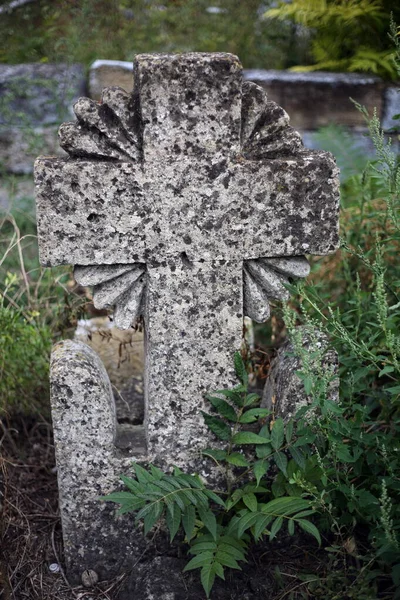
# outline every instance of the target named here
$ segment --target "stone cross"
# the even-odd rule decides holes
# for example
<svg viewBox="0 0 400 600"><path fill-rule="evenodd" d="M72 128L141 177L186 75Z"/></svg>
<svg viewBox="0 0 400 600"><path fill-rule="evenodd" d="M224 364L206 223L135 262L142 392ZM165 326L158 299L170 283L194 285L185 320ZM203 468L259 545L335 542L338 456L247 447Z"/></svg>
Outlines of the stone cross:
<svg viewBox="0 0 400 600"><path fill-rule="evenodd" d="M303 254L331 254L338 246L338 171L330 154L305 150L298 134L289 126L286 112L268 99L262 88L250 82L242 83L242 66L234 55L191 53L182 55L150 54L137 55L134 66L134 90L131 96L118 87L104 89L101 104L82 97L74 106L77 122L64 124L60 130L61 145L71 156L66 159L40 157L35 165L40 253L42 265L74 264L76 281L93 287L96 307L113 307L116 326L128 329L139 315L144 317L146 335L145 420L148 459L191 468L208 439L200 412L204 392L232 383L233 352L241 346L243 314L262 322L269 317L269 298L283 298L288 277L307 275L308 267Z"/></svg>

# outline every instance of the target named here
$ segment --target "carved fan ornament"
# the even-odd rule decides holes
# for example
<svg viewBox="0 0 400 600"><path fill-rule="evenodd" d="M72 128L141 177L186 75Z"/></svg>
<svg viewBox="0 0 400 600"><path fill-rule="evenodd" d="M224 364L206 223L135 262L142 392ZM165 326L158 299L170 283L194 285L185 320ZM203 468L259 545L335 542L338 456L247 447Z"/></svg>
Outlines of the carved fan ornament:
<svg viewBox="0 0 400 600"><path fill-rule="evenodd" d="M71 123L64 123L59 130L60 144L71 157L139 162L141 158L141 136L139 132L131 95L119 87L104 88L100 104L88 98L80 98L73 107L78 121ZM241 144L243 158L250 160L257 160L279 158L290 158L301 153L303 149L301 137L289 124L289 117L283 109L268 99L265 90L253 83L247 82L243 83ZM93 300L96 308L114 308L114 321L118 328L128 329L137 318L143 314L146 282L145 265L135 263L98 266L76 266L74 272L76 281L83 286L93 286ZM265 322L270 316L270 299L285 300L290 296L285 286L291 278L306 277L311 269L304 255L297 257L263 258L244 261L243 277L244 293L244 314L258 322Z"/></svg>

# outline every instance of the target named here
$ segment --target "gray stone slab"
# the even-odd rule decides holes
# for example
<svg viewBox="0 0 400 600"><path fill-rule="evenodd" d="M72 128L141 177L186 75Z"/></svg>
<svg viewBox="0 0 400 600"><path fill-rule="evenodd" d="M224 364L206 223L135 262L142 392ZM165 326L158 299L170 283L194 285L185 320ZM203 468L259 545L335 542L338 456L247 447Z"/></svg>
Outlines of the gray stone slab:
<svg viewBox="0 0 400 600"><path fill-rule="evenodd" d="M126 470L126 464L119 457L115 444L117 436L114 399L109 379L103 365L94 351L82 342L67 340L56 345L53 349L51 361L51 392L52 414L65 558L69 579L73 582L80 581L81 573L86 569L94 569L101 578L113 576L130 563L141 542L139 536L132 536L133 523L131 518L127 516L116 518L110 506L99 501L99 496L113 491L118 484L119 475ZM132 442L133 429L131 436L131 455L139 458L144 449L140 444ZM136 437L139 443L143 441L143 432L137 431Z"/></svg>
<svg viewBox="0 0 400 600"><path fill-rule="evenodd" d="M295 416L300 408L310 405L312 401L311 396L306 394L303 381L296 373L304 368L302 359L296 351L296 345L291 340L287 340L279 350L277 355L271 364L271 369L263 391L262 406L274 411L275 417L281 417L286 421ZM311 329L307 326L301 326L297 328L296 334L300 339L299 343L302 352L306 353L309 366L315 377L333 379L327 387L326 396L329 400L337 402L339 397L338 360L337 352L330 346L328 337L320 331Z"/></svg>
<svg viewBox="0 0 400 600"><path fill-rule="evenodd" d="M398 87L390 86L385 90L384 101L384 112L382 120L382 128L386 131L394 127L399 127L400 123L399 119L394 119L393 117L400 114L400 93Z"/></svg>

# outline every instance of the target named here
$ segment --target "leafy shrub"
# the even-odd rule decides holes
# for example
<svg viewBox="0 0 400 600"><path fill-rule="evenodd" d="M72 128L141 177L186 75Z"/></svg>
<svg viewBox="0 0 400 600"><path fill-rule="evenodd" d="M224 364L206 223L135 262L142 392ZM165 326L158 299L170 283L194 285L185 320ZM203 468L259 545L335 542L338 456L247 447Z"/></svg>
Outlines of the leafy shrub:
<svg viewBox="0 0 400 600"><path fill-rule="evenodd" d="M321 474L316 458L310 456L310 442L302 424L297 431L293 420L285 426L282 419L275 420L271 427L263 425L258 433L247 429L269 415L269 410L259 407L260 397L248 391L248 376L240 354L235 354L235 369L242 384L231 390L220 390L207 397L215 414L202 413L207 426L227 448L205 448L203 455L213 460L219 473L225 476L226 492L214 492L208 489L197 475L186 475L176 468L170 476L151 464L147 470L137 464L132 465L137 479L120 476L128 491L115 492L102 498L122 505L118 513L137 512L136 521L143 521L145 534L164 516L172 541L179 529L183 529L190 554L194 555L184 570L200 569L202 583L208 598L216 576L224 579L224 568L240 569L238 562L245 562L251 539L257 542L266 534L272 541L284 525L292 536L296 526L315 537L320 544L321 540L318 530L308 517L314 513L313 501L303 497L302 487L292 487L289 494L282 493L282 486L272 484L267 474L279 470L286 479L294 476L301 464L310 479L319 478ZM246 450L253 447L255 456Z"/></svg>
<svg viewBox="0 0 400 600"><path fill-rule="evenodd" d="M317 285L303 284L296 286L297 294L293 307L284 309L285 322L303 366L299 374L307 384L312 406L319 418L307 420L309 432L314 436L313 446L323 475L318 483L311 482L300 472L292 479L320 505L322 517L316 521L320 530L335 530L335 540L330 549L337 556L355 556L361 563L360 575L368 576L379 597L400 598L400 495L399 462L400 441L400 270L398 258L400 247L400 167L398 157L381 129L377 115L369 116L363 107L358 106L365 116L377 156L361 174L355 175L342 186L342 240L340 256L323 260L321 270L329 275ZM299 331L295 326L299 321L326 332L338 352L340 365L340 402L335 408L327 403L324 387L331 374L309 367L309 356L305 354ZM397 42L397 64L399 68L400 46ZM321 355L318 362L323 365Z"/></svg>
<svg viewBox="0 0 400 600"><path fill-rule="evenodd" d="M385 0L293 0L289 2L281 2L279 6L268 10L265 16L282 20L290 20L299 25L309 28L311 35L311 52L313 60L311 65L297 66L294 70L305 70L348 71L353 72L357 71L373 73L387 79L396 79L397 73L392 58L392 48L386 33L389 28L391 12L396 20L400 17L400 10L393 3Z"/></svg>
<svg viewBox="0 0 400 600"><path fill-rule="evenodd" d="M32 209L34 199L26 197L18 201L11 212L0 213L0 410L1 414L21 413L26 414L49 414L49 388L48 381L51 341L70 332L83 308L84 299L71 295L67 287L69 276L69 270L65 268L51 269L43 269L39 266L35 218ZM11 189L13 185L11 176L9 183Z"/></svg>
<svg viewBox="0 0 400 600"><path fill-rule="evenodd" d="M49 368L49 359L51 344L51 332L48 326L38 325L33 318L29 320L17 310L10 306L6 307L0 303L0 415L12 411L23 413L47 412Z"/></svg>

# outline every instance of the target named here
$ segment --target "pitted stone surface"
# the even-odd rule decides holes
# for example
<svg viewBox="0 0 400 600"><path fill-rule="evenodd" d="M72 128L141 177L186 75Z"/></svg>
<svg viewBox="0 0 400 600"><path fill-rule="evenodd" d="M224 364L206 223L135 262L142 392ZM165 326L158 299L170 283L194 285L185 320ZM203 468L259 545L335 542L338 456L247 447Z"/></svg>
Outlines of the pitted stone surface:
<svg viewBox="0 0 400 600"><path fill-rule="evenodd" d="M52 412L65 556L70 581L78 581L83 570L94 568L102 578L117 573L130 551L134 552L137 541L131 535L133 524L131 519L127 517L116 519L109 506L98 501L99 496L111 492L118 485L118 476L125 468L124 462L119 460L115 446L116 428L114 399L110 383L103 365L94 351L82 342L68 340L57 344L53 349L51 361L51 390Z"/></svg>
<svg viewBox="0 0 400 600"><path fill-rule="evenodd" d="M199 468L200 452L211 439L200 413L204 406L204 392L221 387L221 379L226 384L235 382L232 363L226 362L226 350L240 347L243 322L241 289L242 285L242 262L220 261L193 263L183 259L158 266L148 265L147 315L146 328L147 361L146 370L148 403L147 408L147 425L149 452L168 466L168 459L191 468ZM232 289L238 290L233 296Z"/></svg>

